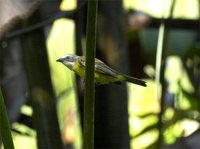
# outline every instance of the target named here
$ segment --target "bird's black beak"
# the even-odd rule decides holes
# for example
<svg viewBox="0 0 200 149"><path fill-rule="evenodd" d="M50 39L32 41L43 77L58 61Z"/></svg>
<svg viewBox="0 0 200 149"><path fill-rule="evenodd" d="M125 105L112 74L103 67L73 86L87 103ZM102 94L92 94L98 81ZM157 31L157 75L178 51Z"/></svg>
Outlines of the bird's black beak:
<svg viewBox="0 0 200 149"><path fill-rule="evenodd" d="M60 58L55 61L59 62L63 62L63 58Z"/></svg>

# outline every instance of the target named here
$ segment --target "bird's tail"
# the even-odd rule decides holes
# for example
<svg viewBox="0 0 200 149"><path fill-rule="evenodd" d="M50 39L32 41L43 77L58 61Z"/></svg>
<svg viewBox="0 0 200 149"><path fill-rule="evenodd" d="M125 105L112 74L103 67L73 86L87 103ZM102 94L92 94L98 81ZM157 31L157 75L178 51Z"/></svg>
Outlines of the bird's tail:
<svg viewBox="0 0 200 149"><path fill-rule="evenodd" d="M125 75L123 75L126 81L136 84L142 86L146 87L147 86L145 81L132 77Z"/></svg>

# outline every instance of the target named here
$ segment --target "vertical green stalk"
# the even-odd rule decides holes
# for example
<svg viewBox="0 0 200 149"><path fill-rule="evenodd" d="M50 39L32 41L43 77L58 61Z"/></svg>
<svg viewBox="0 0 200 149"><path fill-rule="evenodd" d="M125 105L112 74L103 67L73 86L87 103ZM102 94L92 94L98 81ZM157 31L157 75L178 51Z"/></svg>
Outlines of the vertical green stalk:
<svg viewBox="0 0 200 149"><path fill-rule="evenodd" d="M164 79L165 65L166 59L168 52L168 44L169 32L169 28L166 29L166 26L164 20L164 4L163 7L163 12L162 21L159 28L158 40L156 58L156 72L155 76L156 86L156 98L159 99L160 99L160 112L158 116L159 120L158 121L158 131L159 131L157 147L158 149L162 148L163 140L163 122L162 120L164 112L164 94L166 91L166 85ZM172 18L173 13L176 0L173 0L171 4L169 15L169 18ZM159 86L160 82L162 85L162 89L160 90ZM160 95L160 91L161 93L161 98Z"/></svg>
<svg viewBox="0 0 200 149"><path fill-rule="evenodd" d="M159 149L162 148L163 138L163 123L162 119L164 112L164 102L163 93L165 86L163 82L164 77L164 73L163 69L164 69L162 65L163 56L163 52L164 46L163 48L164 43L165 33L165 27L164 23L161 23L159 30L158 41L157 49L156 62L156 73L155 77L156 85L156 98L159 99L160 99L160 111L158 117L158 131L159 131L157 148ZM162 91L161 96L160 98L160 93L161 91L159 87L160 87L160 82L161 82L163 86L162 87Z"/></svg>
<svg viewBox="0 0 200 149"><path fill-rule="evenodd" d="M3 143L5 149L14 149L14 146L11 134L10 127L6 111L6 108L4 102L3 96L0 88L0 135L2 139Z"/></svg>
<svg viewBox="0 0 200 149"><path fill-rule="evenodd" d="M96 43L96 31L97 15L98 1L96 0L88 0L87 22L87 33L86 52L86 73L85 94L84 113L84 143L83 145L84 149L93 149L94 147L94 122L95 102L95 94L94 75L94 63L95 59Z"/></svg>

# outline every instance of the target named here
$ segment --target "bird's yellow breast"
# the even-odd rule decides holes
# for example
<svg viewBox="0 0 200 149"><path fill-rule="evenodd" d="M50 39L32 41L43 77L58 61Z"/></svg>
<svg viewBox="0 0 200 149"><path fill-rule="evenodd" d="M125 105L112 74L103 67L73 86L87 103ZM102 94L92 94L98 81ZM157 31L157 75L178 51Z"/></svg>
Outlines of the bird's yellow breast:
<svg viewBox="0 0 200 149"><path fill-rule="evenodd" d="M76 61L73 67L73 71L79 75L81 77L85 78L85 68L84 67L80 65L79 61Z"/></svg>

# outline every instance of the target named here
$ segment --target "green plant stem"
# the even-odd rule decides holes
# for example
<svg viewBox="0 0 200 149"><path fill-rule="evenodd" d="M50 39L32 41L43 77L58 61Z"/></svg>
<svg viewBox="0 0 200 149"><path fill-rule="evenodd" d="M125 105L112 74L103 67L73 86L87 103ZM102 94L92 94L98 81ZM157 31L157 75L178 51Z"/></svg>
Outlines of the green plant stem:
<svg viewBox="0 0 200 149"><path fill-rule="evenodd" d="M168 52L168 48L169 42L168 44L169 32L169 28L166 29L166 26L164 22L164 6L163 8L163 12L162 21L159 28L158 41L156 57L156 79L156 98L159 99L160 99L160 111L158 117L158 132L159 130L158 139L157 147L158 149L162 148L163 142L163 116L165 111L164 106L164 94L166 91L166 87L164 75L165 69L165 64ZM174 10L176 0L173 0L171 4L170 10L169 13L169 18L173 18L172 17ZM162 86L161 90L160 90L159 85L161 82ZM160 93L161 91L161 96L160 98Z"/></svg>
<svg viewBox="0 0 200 149"><path fill-rule="evenodd" d="M10 127L6 111L6 109L3 97L1 90L0 88L0 133L3 143L5 149L14 149L14 146L11 134Z"/></svg>
<svg viewBox="0 0 200 149"><path fill-rule="evenodd" d="M94 122L95 102L95 94L94 75L94 64L96 45L96 24L98 1L96 0L89 0L88 3L87 22L87 33L86 52L86 73L85 94L84 113L84 138L84 143L83 145L84 149L93 149L94 147Z"/></svg>

